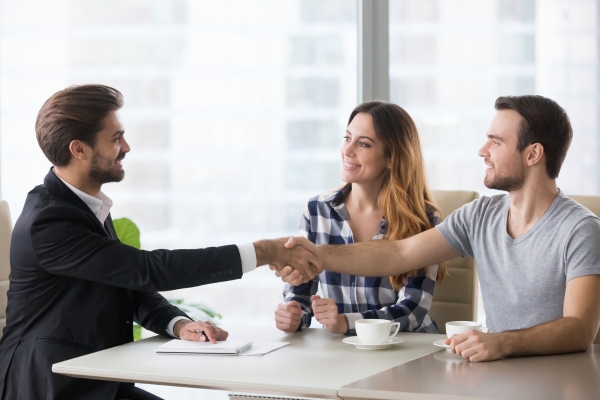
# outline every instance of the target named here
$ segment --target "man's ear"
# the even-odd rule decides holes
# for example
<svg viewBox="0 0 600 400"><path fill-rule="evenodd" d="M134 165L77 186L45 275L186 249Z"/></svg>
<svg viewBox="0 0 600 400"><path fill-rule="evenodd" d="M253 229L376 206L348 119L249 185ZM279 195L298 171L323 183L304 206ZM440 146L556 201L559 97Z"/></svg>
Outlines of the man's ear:
<svg viewBox="0 0 600 400"><path fill-rule="evenodd" d="M70 152L73 157L78 159L82 161L87 161L91 158L92 151L91 147L85 142L78 140L74 140L70 142L69 147Z"/></svg>
<svg viewBox="0 0 600 400"><path fill-rule="evenodd" d="M533 143L527 147L526 152L527 150L527 155L526 162L528 166L533 166L541 161L544 155L544 148L542 144L538 143Z"/></svg>

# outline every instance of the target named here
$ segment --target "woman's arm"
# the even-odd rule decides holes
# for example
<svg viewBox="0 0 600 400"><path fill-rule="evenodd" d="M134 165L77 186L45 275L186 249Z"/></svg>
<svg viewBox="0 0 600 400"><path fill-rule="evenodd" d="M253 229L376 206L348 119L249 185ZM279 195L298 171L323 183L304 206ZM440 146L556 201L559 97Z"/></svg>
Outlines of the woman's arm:
<svg viewBox="0 0 600 400"><path fill-rule="evenodd" d="M283 294L284 303L279 305L275 318L278 325L283 324L283 320L287 317L289 317L298 312L297 307L291 302L296 302L299 306L302 312L301 319L297 330L310 327L311 321L313 316L313 312L311 304L311 296L317 293L319 280L317 275L312 281L296 286L286 283L284 287ZM299 228L299 235L306 238L314 243L317 238L310 226L310 215L307 202L303 207L302 215Z"/></svg>
<svg viewBox="0 0 600 400"><path fill-rule="evenodd" d="M317 292L319 279L318 277L309 282L298 286L294 286L286 283L284 289L283 295L284 297L284 303L290 303L294 301L299 304L302 311L301 322L297 330L310 327L312 316L313 318L313 312L311 304L311 296Z"/></svg>

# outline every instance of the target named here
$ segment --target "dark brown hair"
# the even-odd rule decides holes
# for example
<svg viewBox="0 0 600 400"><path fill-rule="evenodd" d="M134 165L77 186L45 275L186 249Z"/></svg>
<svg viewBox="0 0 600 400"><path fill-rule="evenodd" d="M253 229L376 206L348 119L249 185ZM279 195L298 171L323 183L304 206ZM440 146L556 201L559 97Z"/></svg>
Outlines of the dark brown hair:
<svg viewBox="0 0 600 400"><path fill-rule="evenodd" d="M83 141L94 147L96 134L103 129L102 121L111 111L115 111L121 108L123 104L122 94L117 90L108 86L96 84L89 84L70 87L55 93L44 104L38 113L35 128L38 144L48 159L54 166L63 167L69 164L71 157L69 146L73 140Z"/></svg>
<svg viewBox="0 0 600 400"><path fill-rule="evenodd" d="M539 95L526 95L522 96L504 96L497 99L494 106L498 110L513 110L519 113L523 119L518 136L518 151L522 152L529 144L539 143L543 146L546 163L546 172L551 179L557 179L571 142L573 133L569 118L565 110L554 101Z"/></svg>
<svg viewBox="0 0 600 400"><path fill-rule="evenodd" d="M364 113L371 116L375 133L384 146L385 155L390 158L391 167L387 170L383 185L378 198L379 206L388 224L386 239L391 240L397 240L407 238L432 228L430 216L439 209L434 204L427 184L424 163L417 129L412 117L402 108L395 104L376 101L362 103L352 111L348 125L358 113ZM397 290L405 285L408 277L418 275L418 270L390 277L393 288ZM439 283L446 274L445 264L441 263L438 268L436 279Z"/></svg>

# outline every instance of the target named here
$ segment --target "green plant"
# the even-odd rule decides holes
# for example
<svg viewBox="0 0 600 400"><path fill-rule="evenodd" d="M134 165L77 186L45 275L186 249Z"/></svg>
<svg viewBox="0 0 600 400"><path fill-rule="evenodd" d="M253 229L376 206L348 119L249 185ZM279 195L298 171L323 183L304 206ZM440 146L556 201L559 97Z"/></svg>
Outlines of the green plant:
<svg viewBox="0 0 600 400"><path fill-rule="evenodd" d="M127 218L121 218L113 220L113 225L118 238L123 243L138 249L141 249L140 232L137 226L134 222Z"/></svg>
<svg viewBox="0 0 600 400"><path fill-rule="evenodd" d="M182 299L171 299L167 301L175 305L192 318L196 320L210 321L216 323L223 317L207 305L201 302L187 303ZM120 218L113 220L113 225L118 238L123 243L141 250L140 231L136 224L128 218ZM134 323L133 328L134 341L140 339L142 329L139 325Z"/></svg>
<svg viewBox="0 0 600 400"><path fill-rule="evenodd" d="M141 339L142 327L139 325L135 323L133 325L133 337L134 341L140 340Z"/></svg>
<svg viewBox="0 0 600 400"><path fill-rule="evenodd" d="M169 299L168 301L179 308L189 316L195 320L209 321L216 324L222 319L222 315L213 310L212 308L205 304L201 302L188 303L183 299Z"/></svg>

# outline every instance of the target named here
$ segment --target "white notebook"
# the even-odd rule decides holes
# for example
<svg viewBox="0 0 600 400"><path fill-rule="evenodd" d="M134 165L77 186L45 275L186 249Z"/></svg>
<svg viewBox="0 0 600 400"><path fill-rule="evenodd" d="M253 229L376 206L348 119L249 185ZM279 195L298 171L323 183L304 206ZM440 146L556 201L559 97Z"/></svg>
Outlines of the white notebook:
<svg viewBox="0 0 600 400"><path fill-rule="evenodd" d="M210 354L239 355L248 350L252 347L252 342L219 341L215 344L208 342L198 342L175 339L161 345L155 350L158 353L171 353Z"/></svg>

